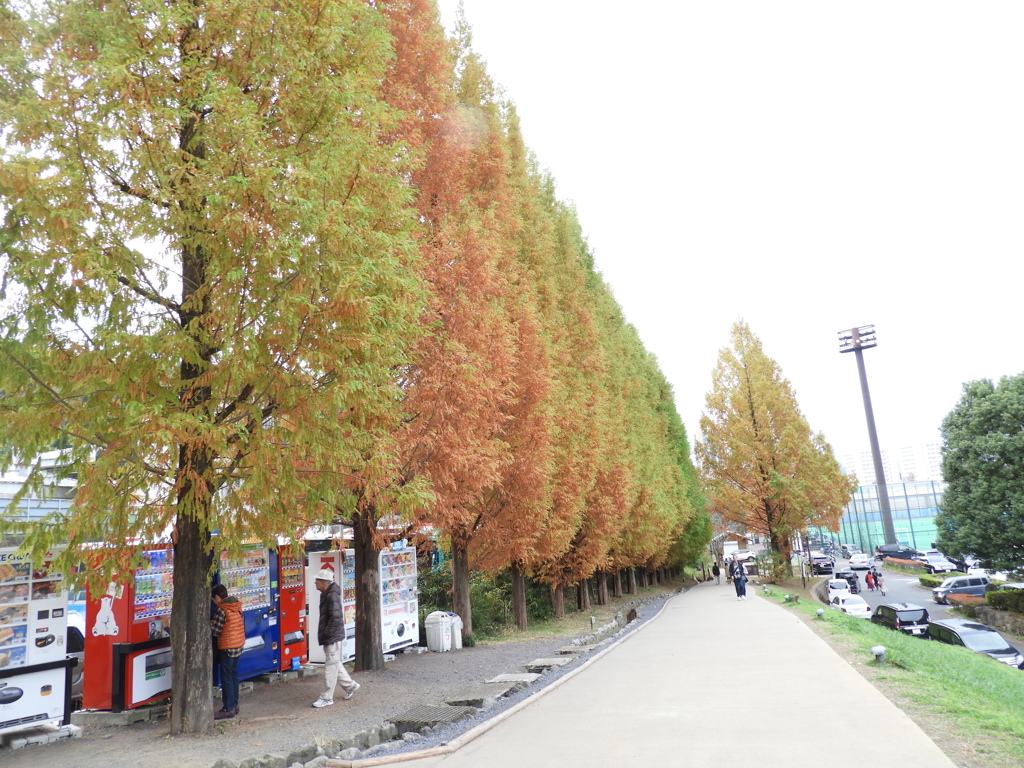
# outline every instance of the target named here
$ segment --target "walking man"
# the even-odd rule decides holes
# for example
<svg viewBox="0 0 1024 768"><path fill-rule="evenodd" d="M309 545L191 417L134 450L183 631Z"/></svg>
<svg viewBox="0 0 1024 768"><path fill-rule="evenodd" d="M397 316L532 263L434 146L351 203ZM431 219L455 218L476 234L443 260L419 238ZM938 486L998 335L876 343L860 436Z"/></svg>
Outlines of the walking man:
<svg viewBox="0 0 1024 768"><path fill-rule="evenodd" d="M222 709L214 714L215 720L235 717L239 713L238 702L239 683L238 676L238 665L245 641L244 621L241 613L242 604L237 598L228 596L227 588L222 584L217 584L211 588L211 599L216 607L215 615L211 621L211 632L217 643L220 672L222 699Z"/></svg>
<svg viewBox="0 0 1024 768"><path fill-rule="evenodd" d="M721 570L716 560L712 567L712 573L716 582L716 585L720 585L720 580Z"/></svg>
<svg viewBox="0 0 1024 768"><path fill-rule="evenodd" d="M352 680L341 662L342 641L344 637L344 626L340 587L334 579L334 572L327 568L322 568L317 574L315 581L316 588L321 593L319 610L318 641L323 647L325 655L325 689L313 706L319 708L333 705L334 694L339 678L344 691L343 700L349 700L361 685Z"/></svg>
<svg viewBox="0 0 1024 768"><path fill-rule="evenodd" d="M746 600L746 586L747 578L745 569L743 563L736 557L731 564L729 570L729 574L733 581L738 600Z"/></svg>

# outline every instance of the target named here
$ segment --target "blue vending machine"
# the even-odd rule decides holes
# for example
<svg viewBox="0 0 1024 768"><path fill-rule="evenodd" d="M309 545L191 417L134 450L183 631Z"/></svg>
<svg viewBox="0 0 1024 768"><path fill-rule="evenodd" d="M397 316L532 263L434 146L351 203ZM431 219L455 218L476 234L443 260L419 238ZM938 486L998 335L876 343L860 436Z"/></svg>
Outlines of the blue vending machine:
<svg viewBox="0 0 1024 768"><path fill-rule="evenodd" d="M244 649L239 661L239 680L246 680L262 674L280 671L279 622L278 558L273 550L254 545L243 550L240 557L230 557L227 552L222 554L216 581L225 585L230 596L237 597L243 604L243 614L246 638ZM215 662L215 683L219 685L219 669Z"/></svg>

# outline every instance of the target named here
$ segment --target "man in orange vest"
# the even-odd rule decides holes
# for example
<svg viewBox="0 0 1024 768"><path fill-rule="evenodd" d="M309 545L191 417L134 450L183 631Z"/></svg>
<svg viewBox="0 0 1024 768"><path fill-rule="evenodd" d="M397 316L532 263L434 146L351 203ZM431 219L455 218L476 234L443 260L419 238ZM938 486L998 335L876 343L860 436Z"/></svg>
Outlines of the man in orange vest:
<svg viewBox="0 0 1024 768"><path fill-rule="evenodd" d="M211 623L212 633L217 642L220 670L222 698L222 709L214 714L214 720L232 718L239 713L238 702L239 689L238 670L239 661L245 641L244 621L242 615L242 604L236 597L229 597L226 587L222 584L217 584L211 588L211 598L217 609Z"/></svg>

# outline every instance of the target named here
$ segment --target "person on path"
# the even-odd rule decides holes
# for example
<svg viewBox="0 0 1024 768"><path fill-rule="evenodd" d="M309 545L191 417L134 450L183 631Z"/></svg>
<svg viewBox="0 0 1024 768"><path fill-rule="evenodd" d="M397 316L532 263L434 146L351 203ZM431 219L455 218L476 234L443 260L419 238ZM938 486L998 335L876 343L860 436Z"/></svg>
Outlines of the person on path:
<svg viewBox="0 0 1024 768"><path fill-rule="evenodd" d="M344 626L340 587L334 579L334 572L327 568L321 568L315 579L315 586L321 594L319 607L318 642L323 648L325 655L325 690L313 704L313 707L319 708L333 705L335 689L339 679L344 691L343 700L349 700L360 687L349 675L341 662L342 641L344 637Z"/></svg>
<svg viewBox="0 0 1024 768"><path fill-rule="evenodd" d="M887 592L883 576L880 573L875 576L875 586L880 592L882 596L886 596Z"/></svg>
<svg viewBox="0 0 1024 768"><path fill-rule="evenodd" d="M721 570L716 560L712 567L712 574L716 582L716 585L720 585L720 580Z"/></svg>
<svg viewBox="0 0 1024 768"><path fill-rule="evenodd" d="M747 578L743 563L738 558L733 560L729 570L729 574L733 581L738 600L746 600L746 586Z"/></svg>
<svg viewBox="0 0 1024 768"><path fill-rule="evenodd" d="M241 602L235 597L229 596L227 589L222 583L211 587L211 599L217 608L211 622L211 632L217 643L221 682L222 708L213 715L215 720L235 717L239 711L238 704L239 690L238 669L239 661L245 642L245 633Z"/></svg>
<svg viewBox="0 0 1024 768"><path fill-rule="evenodd" d="M874 591L874 576L869 570L865 576L865 580L869 591Z"/></svg>

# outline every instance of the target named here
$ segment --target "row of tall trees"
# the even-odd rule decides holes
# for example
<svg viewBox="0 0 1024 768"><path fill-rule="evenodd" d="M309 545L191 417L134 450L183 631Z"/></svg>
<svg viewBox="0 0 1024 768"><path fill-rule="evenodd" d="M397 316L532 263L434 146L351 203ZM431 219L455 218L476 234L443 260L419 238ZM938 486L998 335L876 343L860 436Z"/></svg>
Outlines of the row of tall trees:
<svg viewBox="0 0 1024 768"><path fill-rule="evenodd" d="M453 551L455 606L471 631L468 572L509 568L518 585L528 573L558 589L600 572L683 562L701 550L711 532L669 385L597 272L572 207L562 202L526 147L513 106L500 98L461 21L455 40L445 37L431 0L212 0L166 3L0 2L1 211L0 408L4 422L2 468L60 447L60 464L79 481L70 518L51 517L29 531L25 546L40 555L60 542L68 569L104 541L110 545L88 574L95 586L130 573L146 543L171 535L175 552L172 640L175 665L172 732L203 731L211 721L208 584L216 553L339 519L355 529L359 669L381 666L375 555L395 531L439 530ZM35 471L24 491L38 490L45 478Z"/></svg>

